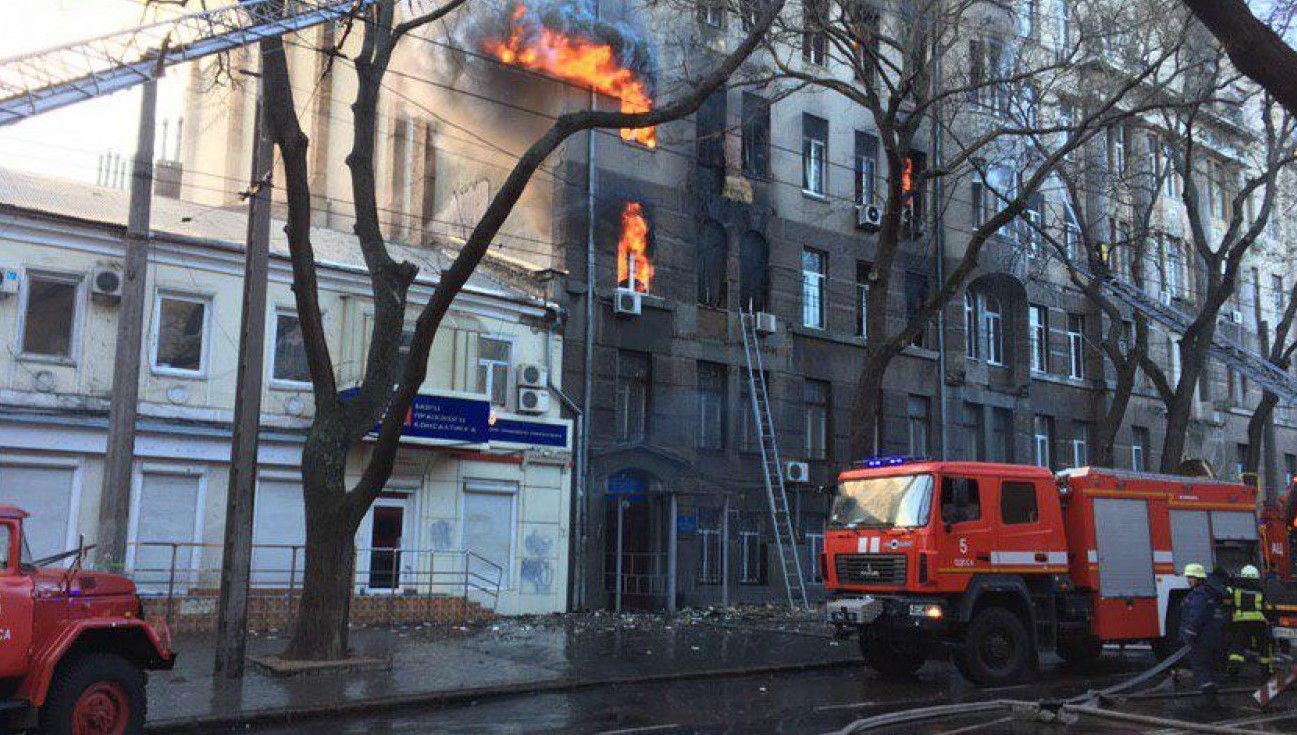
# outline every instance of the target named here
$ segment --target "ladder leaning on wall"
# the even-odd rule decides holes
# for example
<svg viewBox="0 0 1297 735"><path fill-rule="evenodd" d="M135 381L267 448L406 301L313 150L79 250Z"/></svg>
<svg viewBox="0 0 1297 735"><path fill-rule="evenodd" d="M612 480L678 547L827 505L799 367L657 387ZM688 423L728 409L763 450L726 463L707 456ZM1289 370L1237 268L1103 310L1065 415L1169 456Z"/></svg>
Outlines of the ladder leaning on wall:
<svg viewBox="0 0 1297 735"><path fill-rule="evenodd" d="M790 512L783 471L778 450L760 344L760 338L754 313L740 309L740 326L746 362L749 392L755 434L759 441L764 484L770 509L773 533L789 607L808 607L808 601L793 518Z"/></svg>

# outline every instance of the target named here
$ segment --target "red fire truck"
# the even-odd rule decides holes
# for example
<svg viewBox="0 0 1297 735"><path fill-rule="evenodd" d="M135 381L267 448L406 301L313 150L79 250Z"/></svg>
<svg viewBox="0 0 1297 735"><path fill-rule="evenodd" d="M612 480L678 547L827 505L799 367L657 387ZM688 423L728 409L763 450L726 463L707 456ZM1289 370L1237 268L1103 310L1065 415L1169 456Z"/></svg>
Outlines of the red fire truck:
<svg viewBox="0 0 1297 735"><path fill-rule="evenodd" d="M830 598L826 604L827 619L843 633L857 633L866 664L885 674L915 673L929 657L946 649L964 676L984 686L1019 682L1035 665L1040 651L1054 650L1067 661L1082 662L1097 657L1104 642L1150 641L1162 652L1176 649L1177 609L1188 583L1180 573L1190 561L1233 571L1260 560L1255 488L1211 479L1087 468L1055 473L1040 467L976 462L931 462L891 457L873 459L840 475L821 563Z"/></svg>
<svg viewBox="0 0 1297 735"><path fill-rule="evenodd" d="M134 584L122 576L80 569L83 548L43 560L31 561L22 534L25 511L0 505L0 688L0 733L37 727L46 734L123 735L142 732L145 715L145 669L170 669L175 661L165 629L145 622ZM52 565L62 562L67 568Z"/></svg>

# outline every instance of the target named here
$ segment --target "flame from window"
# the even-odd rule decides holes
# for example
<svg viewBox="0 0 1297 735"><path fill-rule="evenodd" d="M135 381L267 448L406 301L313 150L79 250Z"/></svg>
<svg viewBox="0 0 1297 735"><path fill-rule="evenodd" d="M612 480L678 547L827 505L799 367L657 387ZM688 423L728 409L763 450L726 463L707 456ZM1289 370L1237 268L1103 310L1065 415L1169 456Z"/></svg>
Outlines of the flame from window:
<svg viewBox="0 0 1297 735"><path fill-rule="evenodd" d="M617 272L618 285L645 293L649 291L654 274L654 268L648 256L648 224L640 204L636 202L628 202L622 212L622 230L618 245Z"/></svg>
<svg viewBox="0 0 1297 735"><path fill-rule="evenodd" d="M640 113L652 110L652 99L643 80L634 71L618 64L612 46L574 37L570 37L542 26L537 33L531 33L522 21L527 12L526 5L518 4L512 14L511 31L508 40L487 39L485 49L507 64L544 72L559 78L587 85L598 93L618 99L623 113ZM637 142L649 148L656 148L656 131L654 127L621 130L622 139Z"/></svg>

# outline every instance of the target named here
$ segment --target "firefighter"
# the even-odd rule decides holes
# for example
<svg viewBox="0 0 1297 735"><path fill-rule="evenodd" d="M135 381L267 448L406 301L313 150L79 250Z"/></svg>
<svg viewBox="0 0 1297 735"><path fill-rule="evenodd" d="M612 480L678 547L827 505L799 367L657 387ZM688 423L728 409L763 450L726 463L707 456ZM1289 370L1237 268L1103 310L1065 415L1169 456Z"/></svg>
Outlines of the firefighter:
<svg viewBox="0 0 1297 735"><path fill-rule="evenodd" d="M1241 570L1231 590L1230 599L1231 612L1229 661L1232 669L1246 661L1246 652L1253 652L1267 670L1272 662L1269 625L1263 611L1263 595L1259 570L1254 565L1247 565Z"/></svg>
<svg viewBox="0 0 1297 735"><path fill-rule="evenodd" d="M1203 564L1191 563L1185 567L1184 573L1190 585L1190 591L1180 605L1180 634L1183 641L1191 647L1190 660L1195 682L1203 695L1202 703L1207 707L1216 707L1219 674L1224 652L1227 621L1225 604L1227 597L1225 575L1217 569L1209 576Z"/></svg>

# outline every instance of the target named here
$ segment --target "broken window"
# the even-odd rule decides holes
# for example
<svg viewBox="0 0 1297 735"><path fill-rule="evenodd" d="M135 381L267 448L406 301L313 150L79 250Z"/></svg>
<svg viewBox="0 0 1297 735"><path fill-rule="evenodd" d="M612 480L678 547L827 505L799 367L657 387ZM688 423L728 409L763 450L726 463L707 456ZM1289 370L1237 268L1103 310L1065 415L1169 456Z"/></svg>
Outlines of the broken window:
<svg viewBox="0 0 1297 735"><path fill-rule="evenodd" d="M617 438L622 441L638 441L644 439L647 434L649 415L651 360L647 353L623 350L618 353L616 384L616 416Z"/></svg>
<svg viewBox="0 0 1297 735"><path fill-rule="evenodd" d="M708 96L695 114L696 132L696 151L697 161L701 166L719 171L724 169L725 162L724 145L726 122L726 90L721 89Z"/></svg>
<svg viewBox="0 0 1297 735"><path fill-rule="evenodd" d="M742 170L745 176L763 178L769 176L770 148L770 106L768 101L754 93L744 92L742 97L741 110L742 117L741 144Z"/></svg>
<svg viewBox="0 0 1297 735"><path fill-rule="evenodd" d="M906 272L904 282L904 292L907 320L914 318L928 298L929 279L924 273ZM929 343L929 334L931 330L926 325L914 339L912 344L919 347L926 347Z"/></svg>
<svg viewBox="0 0 1297 735"><path fill-rule="evenodd" d="M698 304L715 307L725 307L726 291L727 237L724 228L712 219L702 223L699 240L699 254L697 268L698 290Z"/></svg>
<svg viewBox="0 0 1297 735"><path fill-rule="evenodd" d="M67 360L72 359L79 286L79 279L74 276L28 273L27 277L22 350L24 354Z"/></svg>
<svg viewBox="0 0 1297 735"><path fill-rule="evenodd" d="M740 239L740 262L739 266L740 308L752 311L768 311L769 277L769 250L767 242L762 235L754 231L746 231Z"/></svg>

